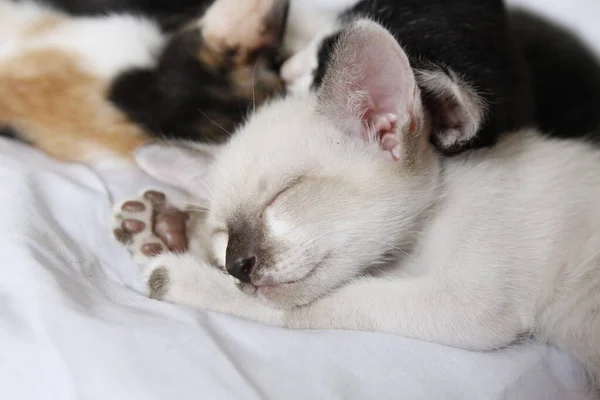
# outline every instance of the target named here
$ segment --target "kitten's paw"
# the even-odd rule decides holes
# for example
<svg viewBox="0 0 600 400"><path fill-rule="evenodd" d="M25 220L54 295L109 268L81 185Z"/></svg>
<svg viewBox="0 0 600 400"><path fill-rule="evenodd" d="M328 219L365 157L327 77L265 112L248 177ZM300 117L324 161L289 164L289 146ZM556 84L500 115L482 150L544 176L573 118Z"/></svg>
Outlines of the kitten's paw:
<svg viewBox="0 0 600 400"><path fill-rule="evenodd" d="M176 208L168 203L165 193L149 190L138 197L124 201L116 207L113 216L113 232L115 239L125 246L132 255L136 263L145 264L158 255L164 252L171 252L184 253L188 246L188 238L186 232L186 223L189 218L189 214Z"/></svg>
<svg viewBox="0 0 600 400"><path fill-rule="evenodd" d="M219 304L223 303L227 304L233 297L243 295L237 287L233 278L225 272L217 269L205 262L199 260L189 253L184 254L166 253L151 260L144 272L144 280L147 292L150 298L185 305L215 310L220 308Z"/></svg>
<svg viewBox="0 0 600 400"><path fill-rule="evenodd" d="M149 297L158 300L228 314L277 326L283 326L285 319L286 311L268 306L255 296L250 296L239 289L234 278L225 272L211 266L201 259L196 258L192 253L183 254L165 253L153 259L145 270L144 281Z"/></svg>
<svg viewBox="0 0 600 400"><path fill-rule="evenodd" d="M305 93L309 92L315 78L315 71L318 65L318 60L316 56L317 49L309 46L307 49L297 53L284 62L280 70L280 74L285 84L287 92L292 94Z"/></svg>
<svg viewBox="0 0 600 400"><path fill-rule="evenodd" d="M145 278L146 288L148 296L152 299L161 300L168 300L169 294L174 286L172 276L173 266L167 263L162 262L160 263L151 263L146 271Z"/></svg>

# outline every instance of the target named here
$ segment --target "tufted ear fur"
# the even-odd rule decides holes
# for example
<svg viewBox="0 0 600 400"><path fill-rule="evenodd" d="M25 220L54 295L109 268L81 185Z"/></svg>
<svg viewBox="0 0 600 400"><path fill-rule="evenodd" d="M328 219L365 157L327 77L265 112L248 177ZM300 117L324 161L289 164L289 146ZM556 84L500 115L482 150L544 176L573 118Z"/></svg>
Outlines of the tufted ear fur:
<svg viewBox="0 0 600 400"><path fill-rule="evenodd" d="M424 145L428 136L428 126L422 105L420 93L415 77L407 56L393 36L383 27L372 21L364 19L355 22L342 32L336 44L319 93L319 105L321 113L328 117L349 134L369 141L378 140L384 153L396 161L409 159L416 146Z"/></svg>
<svg viewBox="0 0 600 400"><path fill-rule="evenodd" d="M446 155L459 152L476 136L484 122L486 110L486 104L473 87L450 69L435 63L415 70L411 65L408 57L396 39L380 25L368 20L359 20L337 35L325 71L320 93L322 111L353 134L382 139L383 149L387 151L393 146L391 154L397 160L400 140L391 141L390 129L404 129L407 133L412 125L420 133L428 135L438 150ZM407 139L403 136L396 139Z"/></svg>
<svg viewBox="0 0 600 400"><path fill-rule="evenodd" d="M417 81L422 91L422 98L431 118L432 141L438 150L446 155L459 152L464 148L464 144L468 142L476 136L484 122L486 106L483 100L470 85L455 74L452 70L432 64L431 68L416 70Z"/></svg>

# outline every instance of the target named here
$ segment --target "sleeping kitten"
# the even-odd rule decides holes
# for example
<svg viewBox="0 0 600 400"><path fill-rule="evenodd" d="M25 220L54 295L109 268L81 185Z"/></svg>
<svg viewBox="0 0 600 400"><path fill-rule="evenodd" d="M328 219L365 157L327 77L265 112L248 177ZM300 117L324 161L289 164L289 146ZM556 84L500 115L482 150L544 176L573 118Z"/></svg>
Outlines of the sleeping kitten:
<svg viewBox="0 0 600 400"><path fill-rule="evenodd" d="M151 297L227 313L289 328L379 331L474 350L490 350L508 346L524 334L570 351L587 366L596 380L600 379L600 210L597 199L600 195L600 150L584 142L550 139L531 129L505 136L492 148L474 150L449 158L441 157L430 143L436 120L426 109L408 55L389 32L370 20L359 20L342 32L334 47L330 66L318 92L273 101L257 111L224 147L147 145L138 152L138 163L155 176L182 185L210 205L203 226L186 231L185 213L167 205L163 195L151 191L116 208L115 231L140 263L146 263L147 288ZM198 248L186 252L186 235ZM229 275L209 264L214 259ZM168 249L181 252L163 254Z"/></svg>
<svg viewBox="0 0 600 400"><path fill-rule="evenodd" d="M197 2L200 14L190 15L174 33L151 18L161 11L151 5L160 3L135 2L146 9L132 5L134 11L108 12L127 7L125 2L86 2L82 9L84 2L61 0L49 1L55 5L69 5L93 15L74 17L35 2L0 0L0 128L5 135L16 136L59 159L93 164L112 159L127 159L138 146L155 137L191 138L201 141L222 142L252 106L284 89L274 64L282 36L287 4L286 0L257 0L251 3L226 0ZM179 15L191 1L171 3L171 15Z"/></svg>

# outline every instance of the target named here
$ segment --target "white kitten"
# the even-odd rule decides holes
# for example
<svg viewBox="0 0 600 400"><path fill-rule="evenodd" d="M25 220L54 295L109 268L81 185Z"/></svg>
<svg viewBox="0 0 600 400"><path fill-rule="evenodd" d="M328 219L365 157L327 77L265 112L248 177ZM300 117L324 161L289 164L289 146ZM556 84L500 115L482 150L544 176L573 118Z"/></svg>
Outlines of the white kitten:
<svg viewBox="0 0 600 400"><path fill-rule="evenodd" d="M320 93L274 101L254 114L225 147L209 156L189 148L150 146L139 151L139 163L154 176L180 184L211 202L205 226L214 258L241 282L236 286L229 275L209 266L199 254L161 255L150 262L147 277L152 297L202 307L291 328L375 330L475 350L489 350L509 345L525 333L574 353L600 379L600 151L582 142L547 139L532 131L510 134L491 149L472 151L447 159L438 156L429 142L430 126L407 57L387 30L365 19L354 24L340 39ZM181 172L209 173L192 181Z"/></svg>

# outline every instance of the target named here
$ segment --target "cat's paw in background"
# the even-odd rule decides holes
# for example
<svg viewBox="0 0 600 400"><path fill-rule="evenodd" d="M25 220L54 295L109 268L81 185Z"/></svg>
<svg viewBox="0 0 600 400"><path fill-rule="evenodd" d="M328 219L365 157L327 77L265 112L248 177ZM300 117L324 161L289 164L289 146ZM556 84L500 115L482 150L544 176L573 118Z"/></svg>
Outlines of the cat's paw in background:
<svg viewBox="0 0 600 400"><path fill-rule="evenodd" d="M313 85L315 72L318 66L317 49L315 44L311 43L307 48L288 59L281 67L280 74L285 84L288 93L297 94L301 94L308 93Z"/></svg>
<svg viewBox="0 0 600 400"><path fill-rule="evenodd" d="M144 265L157 256L165 252L185 253L188 249L187 222L189 218L189 214L169 204L164 193L152 190L147 190L140 196L125 201L117 205L113 214L112 227L114 238L128 249L136 263Z"/></svg>

